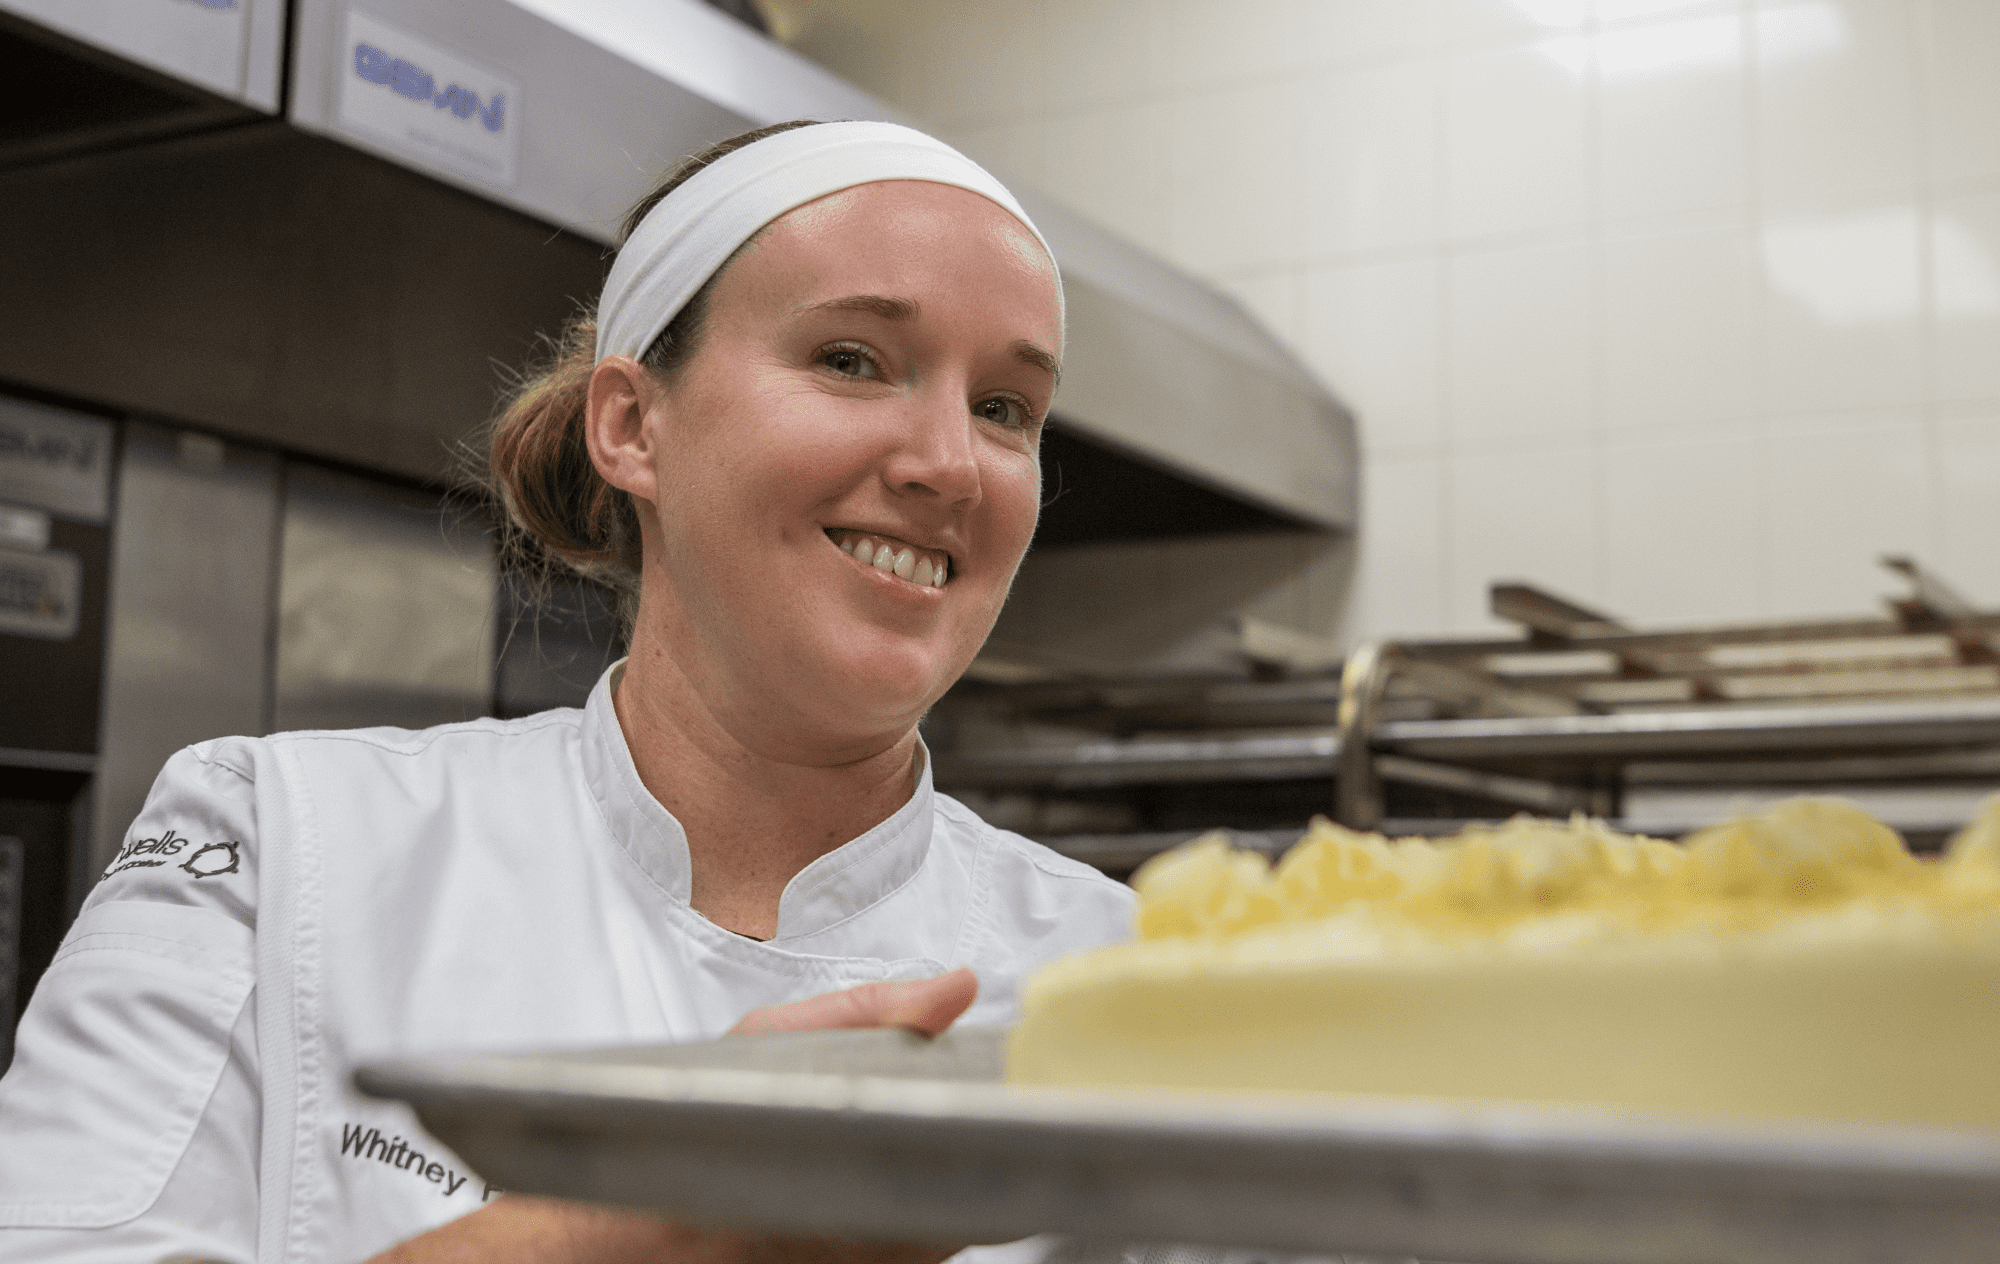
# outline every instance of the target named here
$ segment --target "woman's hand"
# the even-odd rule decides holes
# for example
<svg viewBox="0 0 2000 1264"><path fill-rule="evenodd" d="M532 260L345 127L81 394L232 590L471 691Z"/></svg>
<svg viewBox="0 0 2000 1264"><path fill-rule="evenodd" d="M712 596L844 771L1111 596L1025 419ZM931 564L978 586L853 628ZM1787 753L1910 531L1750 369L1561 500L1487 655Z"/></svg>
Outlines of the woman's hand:
<svg viewBox="0 0 2000 1264"><path fill-rule="evenodd" d="M728 1034L735 1035L846 1029L900 1027L927 1036L937 1036L959 1018L977 996L977 979L972 970L963 968L927 980L872 983L787 1004L752 1009Z"/></svg>
<svg viewBox="0 0 2000 1264"><path fill-rule="evenodd" d="M510 1193L488 1206L391 1249L370 1264L936 1264L956 1252L957 1247L863 1243L761 1236L704 1229L643 1214ZM943 1032L969 1007L977 993L977 977L967 968L926 980L873 983L792 1003L753 1009L730 1031L732 1035L846 1029L899 1027L931 1037Z"/></svg>

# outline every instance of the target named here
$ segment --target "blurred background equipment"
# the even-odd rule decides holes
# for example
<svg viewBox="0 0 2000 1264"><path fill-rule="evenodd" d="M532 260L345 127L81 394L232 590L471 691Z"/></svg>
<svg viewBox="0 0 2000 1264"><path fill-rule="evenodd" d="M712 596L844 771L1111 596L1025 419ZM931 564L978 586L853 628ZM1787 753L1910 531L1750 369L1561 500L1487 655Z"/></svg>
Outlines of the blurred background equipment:
<svg viewBox="0 0 2000 1264"><path fill-rule="evenodd" d="M1324 814L1354 829L1436 836L1517 814L1604 816L1627 830L1670 838L1794 793L1840 793L1893 825L1918 849L1938 848L2000 784L2000 610L1980 610L1907 556L1882 560L1911 590L1887 601L1889 616L1660 630L1639 629L1523 582L1492 584L1492 611L1522 627L1514 638L1366 642L1350 651L1244 619L1239 626L1241 674L1225 678L962 681L927 721L939 754L937 781L996 819L1117 874L1218 824L1230 827L1239 844L1277 854L1297 839L1311 815Z"/></svg>

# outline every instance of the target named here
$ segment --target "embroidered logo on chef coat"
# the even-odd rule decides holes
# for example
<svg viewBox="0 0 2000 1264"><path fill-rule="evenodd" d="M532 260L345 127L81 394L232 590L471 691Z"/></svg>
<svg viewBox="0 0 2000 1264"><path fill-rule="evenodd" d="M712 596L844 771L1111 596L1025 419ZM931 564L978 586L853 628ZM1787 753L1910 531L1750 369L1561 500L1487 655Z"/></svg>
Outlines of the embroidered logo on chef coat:
<svg viewBox="0 0 2000 1264"><path fill-rule="evenodd" d="M164 866L168 857L177 856L191 840L171 829L156 838L129 839L122 846L105 872L106 877L129 869Z"/></svg>
<svg viewBox="0 0 2000 1264"><path fill-rule="evenodd" d="M166 866L174 857L183 857L176 867L198 879L209 878L240 872L240 841L224 841L201 844L188 851L194 841L171 828L156 837L126 840L103 874L106 877L131 869Z"/></svg>
<svg viewBox="0 0 2000 1264"><path fill-rule="evenodd" d="M240 857L239 853L240 841L226 841L205 844L188 856L178 867L199 879L239 872Z"/></svg>

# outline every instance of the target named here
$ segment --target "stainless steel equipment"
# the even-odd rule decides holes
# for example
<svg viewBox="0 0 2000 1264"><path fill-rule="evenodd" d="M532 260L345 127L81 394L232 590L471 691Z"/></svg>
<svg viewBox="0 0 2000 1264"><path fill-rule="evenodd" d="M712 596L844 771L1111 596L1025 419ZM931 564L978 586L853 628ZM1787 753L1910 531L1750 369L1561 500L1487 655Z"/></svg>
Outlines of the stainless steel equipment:
<svg viewBox="0 0 2000 1264"><path fill-rule="evenodd" d="M493 699L497 566L486 518L474 505L454 509L434 494L293 462L287 467L270 730L345 728L381 724L415 728L478 718L490 711Z"/></svg>
<svg viewBox="0 0 2000 1264"><path fill-rule="evenodd" d="M618 219L661 171L703 144L743 128L800 117L909 121L811 62L697 0L665 0L642 8L609 0L526 0L513 4L404 0L391 20L344 0L303 0L297 8L290 121L600 242L611 242ZM1297 526L1352 529L1356 494L1353 422L1345 409L1231 299L1026 188L1023 199L1063 264L1068 301L1064 384L1057 410L1069 428L1269 510ZM435 80L432 93L411 96L390 82L376 82L364 46ZM438 94L462 81L490 113L437 108Z"/></svg>
<svg viewBox="0 0 2000 1264"><path fill-rule="evenodd" d="M1342 680L1337 818L1359 828L1376 828L1384 817L1384 778L1472 788L1465 775L1518 776L1547 796L1566 786L1604 815L1616 815L1631 781L1700 784L1705 777L1743 786L1745 757L1759 758L1767 784L1856 785L1964 781L1994 785L2000 759L2000 674L1990 637L2000 630L2000 612L1978 611L1907 557L1890 557L1883 564L1911 584L1911 596L1889 601L1891 617L1644 632L1521 583L1493 586L1494 613L1525 625L1523 641L1365 645L1347 660ZM1388 720L1381 703L1401 682L1403 691L1456 710L1446 718ZM1815 772L1813 761L1844 761Z"/></svg>
<svg viewBox="0 0 2000 1264"><path fill-rule="evenodd" d="M46 967L85 887L91 797L100 735L101 661L105 643L112 479L115 465L116 427L101 417L39 401L0 398L0 647L0 835L10 840L7 886L15 917L0 916L0 957L12 961L0 983L22 1001Z"/></svg>
<svg viewBox="0 0 2000 1264"><path fill-rule="evenodd" d="M1560 816L1579 810L1670 837L1727 815L1735 805L1801 792L1846 794L1877 810L1919 847L1937 847L2000 782L2000 612L1977 610L1907 558L1884 559L1912 594L1891 602L1891 617L1644 632L1521 583L1494 585L1494 613L1524 623L1522 638L1368 644L1343 657L1334 645L1241 620L1237 653L1245 679L971 681L933 714L939 785L1050 844L1118 872L1211 826L1237 827L1242 845L1276 851L1320 812L1356 828L1434 834L1521 811ZM1105 824L1059 828L1083 803Z"/></svg>
<svg viewBox="0 0 2000 1264"><path fill-rule="evenodd" d="M989 1242L1054 1231L1109 1243L1175 1241L1320 1254L1350 1251L1521 1264L1859 1264L1897 1258L1956 1264L1988 1261L2000 1233L2000 1135L1967 1131L1653 1119L1579 1109L1381 1099L1035 1089L999 1085L1003 1031L970 1029L929 1041L896 1030L737 1038L701 1044L537 1056L423 1058L363 1068L356 1080L367 1091L412 1102L428 1128L498 1186L659 1210L710 1223L792 1233L937 1242Z"/></svg>
<svg viewBox="0 0 2000 1264"><path fill-rule="evenodd" d="M125 425L119 473L112 566L111 621L104 657L104 718L91 875L108 863L165 761L182 746L224 735L266 732L270 708L271 596L277 573L281 464L275 452L228 443L206 434L135 422Z"/></svg>
<svg viewBox="0 0 2000 1264"><path fill-rule="evenodd" d="M105 50L151 71L269 114L279 109L286 7L282 0L229 0L225 3L134 3L130 0L5 0L0 10L27 19L89 47ZM75 117L91 118L91 102L63 103Z"/></svg>
<svg viewBox="0 0 2000 1264"><path fill-rule="evenodd" d="M84 126L67 109L36 116L0 154L0 225L39 249L0 262L0 289L37 302L0 305L0 378L201 425L313 454L429 480L447 469L446 450L489 410L492 360L510 363L596 289L602 251L624 210L683 155L744 127L796 117L891 118L894 112L788 50L696 0L536 2L409 0L390 9L322 0L291 5L282 95L273 31L287 9L268 0L207 12L197 4L64 3L0 0L0 36L45 85L36 98L129 100L134 117ZM1167 472L1179 486L1220 493L1295 528L1346 531L1354 525L1355 447L1350 415L1232 300L1027 189L1025 199L1060 256L1069 287L1069 339L1061 419L1109 458ZM190 309L203 313L166 351L157 334ZM101 81L123 74L137 89L106 92ZM123 346L111 363L88 349Z"/></svg>

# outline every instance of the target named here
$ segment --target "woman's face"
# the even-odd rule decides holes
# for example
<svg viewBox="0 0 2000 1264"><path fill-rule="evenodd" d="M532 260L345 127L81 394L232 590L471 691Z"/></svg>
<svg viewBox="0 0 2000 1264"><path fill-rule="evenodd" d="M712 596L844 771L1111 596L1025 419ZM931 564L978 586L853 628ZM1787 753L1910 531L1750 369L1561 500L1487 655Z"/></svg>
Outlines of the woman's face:
<svg viewBox="0 0 2000 1264"><path fill-rule="evenodd" d="M1063 331L1055 269L1035 236L999 206L969 191L923 181L868 184L821 199L776 220L719 276L698 351L678 376L659 386L645 410L656 494L647 513L642 641L651 638L732 734L770 755L802 762L838 763L875 754L902 736L969 663L990 630L1033 532L1039 503L1038 435L1053 393Z"/></svg>

